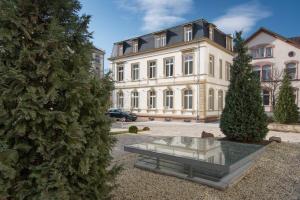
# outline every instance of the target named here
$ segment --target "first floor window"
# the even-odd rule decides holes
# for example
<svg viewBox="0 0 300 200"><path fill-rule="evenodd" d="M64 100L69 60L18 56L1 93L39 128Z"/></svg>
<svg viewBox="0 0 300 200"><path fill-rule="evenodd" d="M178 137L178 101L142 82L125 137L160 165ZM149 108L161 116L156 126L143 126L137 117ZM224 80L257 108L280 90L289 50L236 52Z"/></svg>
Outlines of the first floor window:
<svg viewBox="0 0 300 200"><path fill-rule="evenodd" d="M165 108L168 109L173 109L173 92L172 90L168 90L166 91L165 92Z"/></svg>
<svg viewBox="0 0 300 200"><path fill-rule="evenodd" d="M252 71L255 77L259 80L260 80L260 78L261 74L260 76L261 71L260 66L256 66L252 68L254 69Z"/></svg>
<svg viewBox="0 0 300 200"><path fill-rule="evenodd" d="M152 109L156 108L156 92L152 90L150 91L149 92L149 109Z"/></svg>
<svg viewBox="0 0 300 200"><path fill-rule="evenodd" d="M156 61L149 61L148 66L149 64L148 69L148 75L150 79L155 78L156 78Z"/></svg>
<svg viewBox="0 0 300 200"><path fill-rule="evenodd" d="M122 65L118 66L117 67L117 81L123 81L124 79L124 66Z"/></svg>
<svg viewBox="0 0 300 200"><path fill-rule="evenodd" d="M165 76L168 77L173 77L174 69L174 59L172 58L166 58L165 61Z"/></svg>
<svg viewBox="0 0 300 200"><path fill-rule="evenodd" d="M286 72L289 77L291 80L296 79L296 70L297 72L296 68L296 64L294 63L288 63L286 66Z"/></svg>
<svg viewBox="0 0 300 200"><path fill-rule="evenodd" d="M131 97L131 107L135 109L139 107L139 95L137 91L133 91L135 92L132 92Z"/></svg>
<svg viewBox="0 0 300 200"><path fill-rule="evenodd" d="M269 90L265 90L264 88L263 92L262 96L263 94L263 105L268 106L270 105L270 91Z"/></svg>
<svg viewBox="0 0 300 200"><path fill-rule="evenodd" d="M226 71L225 78L228 82L230 79L230 66L231 64L227 62L226 63Z"/></svg>
<svg viewBox="0 0 300 200"><path fill-rule="evenodd" d="M223 64L222 59L219 59L219 78L222 79L223 77Z"/></svg>
<svg viewBox="0 0 300 200"><path fill-rule="evenodd" d="M117 93L117 107L119 108L123 108L124 106L124 96L122 91L121 91Z"/></svg>
<svg viewBox="0 0 300 200"><path fill-rule="evenodd" d="M263 81L267 81L271 79L271 66L269 65L264 65L262 68L262 79Z"/></svg>
<svg viewBox="0 0 300 200"><path fill-rule="evenodd" d="M208 101L209 110L214 110L214 90L213 89L209 89L209 103Z"/></svg>
<svg viewBox="0 0 300 200"><path fill-rule="evenodd" d="M224 91L220 90L218 92L218 110L223 110L223 92Z"/></svg>
<svg viewBox="0 0 300 200"><path fill-rule="evenodd" d="M209 58L209 74L210 76L214 76L214 56L210 55Z"/></svg>
<svg viewBox="0 0 300 200"><path fill-rule="evenodd" d="M189 75L193 74L193 55L189 54L190 55L184 55L183 60L184 58L184 75Z"/></svg>
<svg viewBox="0 0 300 200"><path fill-rule="evenodd" d="M191 89L187 89L189 90L184 90L184 97L183 101L184 99L183 105L184 109L192 109L193 105L192 107L193 103L193 93Z"/></svg>
<svg viewBox="0 0 300 200"><path fill-rule="evenodd" d="M139 78L139 64L133 64L132 67L132 80L138 80Z"/></svg>

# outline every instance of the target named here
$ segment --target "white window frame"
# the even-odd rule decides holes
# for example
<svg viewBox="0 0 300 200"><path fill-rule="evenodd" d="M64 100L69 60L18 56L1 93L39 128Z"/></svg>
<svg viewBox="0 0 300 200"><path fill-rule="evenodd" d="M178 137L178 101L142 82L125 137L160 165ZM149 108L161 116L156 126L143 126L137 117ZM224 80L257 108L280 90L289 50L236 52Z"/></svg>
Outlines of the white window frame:
<svg viewBox="0 0 300 200"><path fill-rule="evenodd" d="M137 53L138 51L138 46L139 48L138 41L133 41L133 46L132 44L133 52L133 53Z"/></svg>
<svg viewBox="0 0 300 200"><path fill-rule="evenodd" d="M131 69L132 71L131 75L132 81L136 81L139 80L139 64L137 63L135 63L131 65Z"/></svg>
<svg viewBox="0 0 300 200"><path fill-rule="evenodd" d="M122 82L120 81L124 81L124 65L118 65L117 68L117 81Z"/></svg>
<svg viewBox="0 0 300 200"><path fill-rule="evenodd" d="M193 108L193 93L192 89L185 89L183 92L183 109L188 110L192 110Z"/></svg>
<svg viewBox="0 0 300 200"><path fill-rule="evenodd" d="M193 31L191 26L187 26L189 27L184 27L184 41L187 42L192 40L193 38Z"/></svg>
<svg viewBox="0 0 300 200"><path fill-rule="evenodd" d="M213 55L209 55L209 75L213 77L214 77L214 73L215 69L214 70L215 60Z"/></svg>
<svg viewBox="0 0 300 200"><path fill-rule="evenodd" d="M137 91L133 91L131 94L131 108L134 109L138 109L139 107L139 93Z"/></svg>
<svg viewBox="0 0 300 200"><path fill-rule="evenodd" d="M286 63L285 69L287 73L288 77L289 75L290 80L293 80L297 79L297 72L298 74L297 69L297 64L294 62L288 62L290 63ZM294 67L295 70L294 77L291 77L289 73L289 69L293 69ZM290 66L293 65L293 67Z"/></svg>
<svg viewBox="0 0 300 200"><path fill-rule="evenodd" d="M227 62L226 63L226 67L225 65L226 70L225 68L226 72L225 75L225 79L226 81L230 81L230 73L231 63Z"/></svg>
<svg viewBox="0 0 300 200"><path fill-rule="evenodd" d="M270 100L271 98L270 91L266 89L263 89L262 91L262 95L263 105L266 106L270 106ZM268 104L265 104L265 97L267 97L269 101L268 100Z"/></svg>
<svg viewBox="0 0 300 200"><path fill-rule="evenodd" d="M165 71L164 69L165 74L164 72L165 77L169 78L174 76L174 58L166 58L164 59L164 63L165 67L164 65Z"/></svg>
<svg viewBox="0 0 300 200"><path fill-rule="evenodd" d="M174 94L173 90L166 90L165 93L165 109L173 109L174 107Z"/></svg>
<svg viewBox="0 0 300 200"><path fill-rule="evenodd" d="M153 79L156 78L156 74L157 68L156 63L158 62L154 61L149 61L148 64L148 70L149 76L148 74L149 79Z"/></svg>
<svg viewBox="0 0 300 200"><path fill-rule="evenodd" d="M163 34L157 35L155 37L155 48L165 47L166 45L166 35L164 32Z"/></svg>
<svg viewBox="0 0 300 200"><path fill-rule="evenodd" d="M122 56L124 52L123 47L122 43L121 45L120 43L118 46L118 56Z"/></svg>
<svg viewBox="0 0 300 200"><path fill-rule="evenodd" d="M222 111L224 107L224 92L221 90L219 90L218 93L218 110Z"/></svg>
<svg viewBox="0 0 300 200"><path fill-rule="evenodd" d="M148 108L151 109L156 109L156 92L154 90L150 90L149 93L149 99Z"/></svg>
<svg viewBox="0 0 300 200"><path fill-rule="evenodd" d="M183 73L185 75L192 75L193 73L194 55L192 54L187 54L183 55L183 64L184 62L183 68L184 66Z"/></svg>
<svg viewBox="0 0 300 200"><path fill-rule="evenodd" d="M223 79L223 63L222 59L219 59L219 78L222 79Z"/></svg>
<svg viewBox="0 0 300 200"><path fill-rule="evenodd" d="M214 89L210 88L209 91L209 100L208 104L209 108L207 108L211 111L215 110L214 109L214 92L215 94Z"/></svg>
<svg viewBox="0 0 300 200"><path fill-rule="evenodd" d="M123 108L124 106L124 93L121 91L120 90L117 94L117 107L119 108Z"/></svg>
<svg viewBox="0 0 300 200"><path fill-rule="evenodd" d="M261 73L261 77L262 81L269 81L271 78L272 69L271 65L264 65L262 68ZM265 78L264 76L266 72L267 73L268 70L268 75L266 76L269 78ZM268 69L267 71L266 69L267 67Z"/></svg>

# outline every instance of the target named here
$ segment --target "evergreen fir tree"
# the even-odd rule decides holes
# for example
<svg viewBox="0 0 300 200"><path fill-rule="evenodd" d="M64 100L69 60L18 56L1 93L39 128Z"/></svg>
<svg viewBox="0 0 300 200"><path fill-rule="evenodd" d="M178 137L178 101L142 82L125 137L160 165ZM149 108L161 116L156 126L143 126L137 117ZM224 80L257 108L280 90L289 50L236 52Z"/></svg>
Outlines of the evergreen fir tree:
<svg viewBox="0 0 300 200"><path fill-rule="evenodd" d="M298 120L299 115L297 106L295 102L295 97L293 93L293 89L288 75L285 72L281 87L280 88L279 95L275 106L274 115L275 121L279 122L280 123L296 123Z"/></svg>
<svg viewBox="0 0 300 200"><path fill-rule="evenodd" d="M245 45L241 32L237 32L234 41L235 43L234 50L236 54L231 69L230 85L226 96L225 107L221 116L220 127L223 133L231 140L244 141L261 141L266 135L268 130L267 127L267 117L264 111L264 108L262 104L262 99L260 93L260 81L253 75L250 63L251 58Z"/></svg>
<svg viewBox="0 0 300 200"><path fill-rule="evenodd" d="M110 121L104 114L108 106L109 99L113 84L109 77L99 81L89 73L92 47L90 42L91 34L87 31L90 16L79 16L80 4L77 0L0 0L0 7L0 149L0 199L58 199L62 200L67 199L107 199L114 184L114 177L120 167L110 167L111 158L110 153L115 140L109 133L110 127Z"/></svg>

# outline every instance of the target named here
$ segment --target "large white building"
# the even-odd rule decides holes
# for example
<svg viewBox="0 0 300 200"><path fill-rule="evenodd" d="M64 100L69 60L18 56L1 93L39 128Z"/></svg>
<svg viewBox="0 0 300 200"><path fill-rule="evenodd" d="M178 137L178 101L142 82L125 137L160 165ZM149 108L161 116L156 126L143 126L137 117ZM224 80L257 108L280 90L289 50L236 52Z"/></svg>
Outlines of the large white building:
<svg viewBox="0 0 300 200"><path fill-rule="evenodd" d="M208 121L216 120L220 115L224 106L225 96L229 82L230 68L233 56L232 47L232 40L231 36L224 33L216 28L216 26L202 19L156 32L115 43L113 49L110 67L113 77L116 82L112 98L113 107L115 107L134 112L141 118L148 119L156 119L169 120L178 119Z"/></svg>
<svg viewBox="0 0 300 200"><path fill-rule="evenodd" d="M299 108L300 104L299 94L300 82L299 64L300 60L300 37L287 38L271 31L265 28L261 28L257 31L246 40L246 43L253 58L252 62L253 70L261 80L263 101L266 111L272 111L273 107L273 92L275 96L275 101L279 90L280 82L285 71L287 72L290 77L293 88L294 86L295 101ZM277 85L277 87L273 88Z"/></svg>

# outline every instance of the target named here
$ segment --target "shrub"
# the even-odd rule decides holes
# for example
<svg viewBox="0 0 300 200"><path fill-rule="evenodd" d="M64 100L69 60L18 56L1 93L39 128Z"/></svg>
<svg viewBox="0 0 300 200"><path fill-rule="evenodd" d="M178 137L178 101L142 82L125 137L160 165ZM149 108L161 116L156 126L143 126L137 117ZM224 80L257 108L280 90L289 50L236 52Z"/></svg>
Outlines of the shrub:
<svg viewBox="0 0 300 200"><path fill-rule="evenodd" d="M138 129L137 126L130 126L128 130L130 134L131 133L136 133L134 134L138 133Z"/></svg>
<svg viewBox="0 0 300 200"><path fill-rule="evenodd" d="M143 131L149 131L151 129L149 127L145 127L144 126Z"/></svg>
<svg viewBox="0 0 300 200"><path fill-rule="evenodd" d="M261 141L266 135L268 130L267 127L267 117L265 113L260 92L260 82L254 75L252 72L251 57L248 55L244 40L241 36L241 31L236 33L234 50L236 54L230 72L230 83L226 97L225 107L221 116L220 127L223 133L231 140L246 141Z"/></svg>

